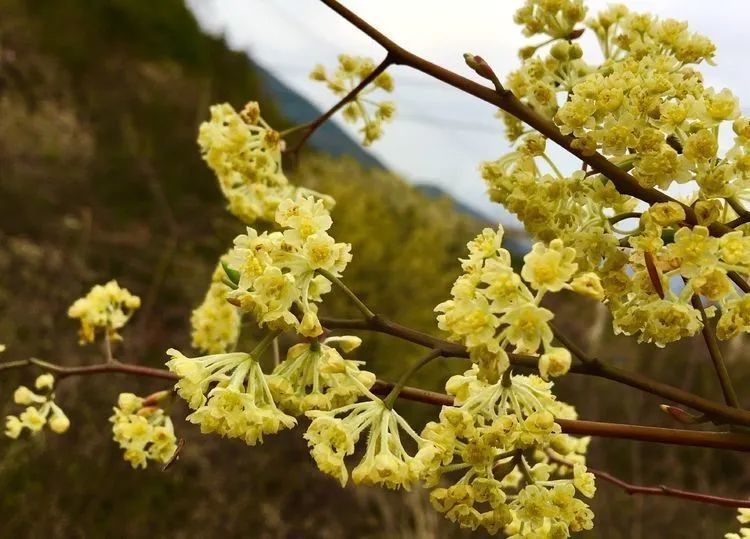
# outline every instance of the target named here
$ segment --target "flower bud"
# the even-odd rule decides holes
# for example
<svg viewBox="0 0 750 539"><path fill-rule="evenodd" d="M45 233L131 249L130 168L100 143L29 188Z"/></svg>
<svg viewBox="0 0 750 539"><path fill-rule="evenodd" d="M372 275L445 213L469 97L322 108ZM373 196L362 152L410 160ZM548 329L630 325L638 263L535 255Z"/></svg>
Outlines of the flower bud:
<svg viewBox="0 0 750 539"><path fill-rule="evenodd" d="M60 410L54 412L52 417L48 423L51 430L56 433L61 434L67 431L70 425L69 418Z"/></svg>
<svg viewBox="0 0 750 539"><path fill-rule="evenodd" d="M19 386L14 393L14 403L21 405L29 405L35 402L38 402L38 396L25 386Z"/></svg>
<svg viewBox="0 0 750 539"><path fill-rule="evenodd" d="M54 376L48 373L47 374L43 374L37 377L35 381L35 388L39 390L44 389L52 390L54 383Z"/></svg>

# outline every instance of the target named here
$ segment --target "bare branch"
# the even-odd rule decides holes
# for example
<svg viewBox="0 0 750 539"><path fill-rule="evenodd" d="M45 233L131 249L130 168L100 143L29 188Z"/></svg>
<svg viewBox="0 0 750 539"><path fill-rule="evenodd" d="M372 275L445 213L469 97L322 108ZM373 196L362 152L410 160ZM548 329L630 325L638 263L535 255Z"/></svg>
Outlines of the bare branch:
<svg viewBox="0 0 750 539"><path fill-rule="evenodd" d="M652 495L679 498L699 503L728 507L741 508L750 508L750 499L741 499L724 497L692 491L670 487L665 485L651 486L638 485L627 482L607 472L589 467L587 465L587 470L599 479L608 482L617 486L630 495L640 494L641 495ZM548 452L549 457L556 462L568 466L573 466L573 463L569 462L550 452Z"/></svg>
<svg viewBox="0 0 750 539"><path fill-rule="evenodd" d="M562 432L574 435L624 439L663 444L723 449L744 452L750 452L750 436L738 433L709 431L695 431L657 427L581 420L568 420L557 418L556 422L561 426ZM416 388L404 387L399 394L400 398L435 405L442 405L449 406L453 404L453 398L447 395ZM394 384L378 380L371 390L374 394L386 395L392 390Z"/></svg>
<svg viewBox="0 0 750 539"><path fill-rule="evenodd" d="M705 341L719 381L726 403L733 407L740 408L739 402L735 391L713 328L710 324L701 300L694 295L691 299L693 306L700 311L703 324L702 333Z"/></svg>
<svg viewBox="0 0 750 539"><path fill-rule="evenodd" d="M715 402L677 387L654 380L644 375L619 368L598 360L588 363L580 363L572 366L570 373L594 376L617 382L689 407L704 414L716 423L723 423L750 426L750 412ZM386 319L376 314L374 318L367 320L358 320L327 318L321 318L321 323L328 329L340 329L372 331L383 333L432 349L438 349L444 357L469 358L468 350L464 346L437 338L414 329L406 327ZM537 369L538 358L534 356L510 353L509 358L513 366L528 369Z"/></svg>

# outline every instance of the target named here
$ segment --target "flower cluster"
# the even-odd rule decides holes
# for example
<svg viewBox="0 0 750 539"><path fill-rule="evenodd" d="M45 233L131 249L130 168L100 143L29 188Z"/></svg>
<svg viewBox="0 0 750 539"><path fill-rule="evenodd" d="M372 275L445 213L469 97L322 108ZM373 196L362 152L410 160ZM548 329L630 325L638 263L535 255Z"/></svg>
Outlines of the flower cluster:
<svg viewBox="0 0 750 539"><path fill-rule="evenodd" d="M149 460L164 463L168 463L173 457L177 449L176 437L171 419L158 404L160 398L165 396L164 392L144 399L131 393L121 393L118 398L117 406L113 408L115 414L108 419L113 423L113 438L124 451L124 458L134 468L140 467L146 468Z"/></svg>
<svg viewBox="0 0 750 539"><path fill-rule="evenodd" d="M517 10L514 16L514 21L524 27L524 34L529 37L538 34L544 34L557 39L569 39L577 23L583 21L587 10L582 0L526 0L523 6Z"/></svg>
<svg viewBox="0 0 750 539"><path fill-rule="evenodd" d="M738 100L730 91L705 88L698 64L712 61L716 49L707 38L690 32L685 23L631 12L623 6L612 6L586 22L598 38L605 58L599 66L586 63L573 26L575 17L565 18L569 2L529 1L516 15L528 35L543 33L551 37L547 42L521 50L522 66L508 77L507 87L522 101L559 125L561 132L575 137L571 145L585 155L598 151L634 177L643 187L667 189L675 182L690 182L698 188L683 203L659 203L638 214L636 199L620 194L604 176L579 171L566 175L560 172L545 152L545 139L537 134L528 134L516 120L505 117L509 138L517 143L515 150L497 160L481 164L481 172L488 185L491 198L515 213L533 237L548 244L557 239L575 250L579 271L594 272L602 283L604 297L614 317L614 330L660 346L697 333L703 326L703 316L693 301L713 302L721 311L716 333L724 340L750 329L750 305L731 283L731 275L750 276L750 267L744 259L745 230L741 228L721 239L709 237L706 226L735 219L750 194L750 120L741 116ZM731 124L735 143L723 154L718 146L721 128ZM700 226L687 228L685 209L690 204ZM718 312L712 305L705 310L709 318ZM550 44L547 55L539 50Z"/></svg>
<svg viewBox="0 0 750 539"><path fill-rule="evenodd" d="M280 133L272 129L261 116L258 102L249 102L239 114L229 103L211 106L211 119L200 126L198 141L205 161L216 175L222 192L228 203L228 211L249 225L257 220L273 221L277 207L282 200L294 198L297 193L313 194L312 192L292 185L284 174L282 168L282 152L284 143ZM331 198L320 195L329 206L334 205Z"/></svg>
<svg viewBox="0 0 750 539"><path fill-rule="evenodd" d="M35 392L23 385L18 387L14 393L14 402L27 408L17 416L11 415L6 416L5 435L14 439L18 438L24 429L28 429L33 434L40 432L46 424L54 432L60 434L66 432L70 425L70 421L64 412L54 401L55 396L53 390L55 381L52 374L43 374L36 378L34 386L39 393Z"/></svg>
<svg viewBox="0 0 750 539"><path fill-rule="evenodd" d="M116 340L120 338L117 330L121 329L129 320L135 310L140 307L140 298L133 295L126 289L120 287L116 281L112 280L104 285L95 285L86 296L78 299L70 307L68 311L68 317L79 319L81 326L79 334L81 344L94 342L97 330L102 330L112 339Z"/></svg>
<svg viewBox="0 0 750 539"><path fill-rule="evenodd" d="M750 239L740 231L733 231L719 238L712 237L705 226L681 227L673 223L669 230L659 224L684 218L681 207L675 204L671 208L659 205L653 207L641 217L641 231L630 239L632 250L629 258L621 260L621 265L629 262L629 273L622 267L612 269L604 281L614 318L616 331L631 334L638 333L641 341L653 342L659 346L699 332L703 325L701 314L691 303L692 296L701 296L717 304L722 310L717 326L717 337L728 340L741 332L750 332L750 302L746 295L738 293L727 275L733 271L750 275ZM666 243L662 237L667 229L673 237L671 243ZM714 311L713 307L707 310L710 317Z"/></svg>
<svg viewBox="0 0 750 539"><path fill-rule="evenodd" d="M363 135L363 144L368 146L382 136L382 123L391 120L395 112L395 104L390 101L376 102L368 98L371 93L379 89L388 92L392 92L394 87L393 79L386 71L376 76L371 85L358 92L357 96L344 107L343 112L344 119L348 122L354 124L363 121L363 126L360 130ZM338 66L330 75L323 65L317 64L310 74L310 78L316 81L325 82L328 88L337 96L342 98L357 86L364 79L373 73L376 67L372 59L342 54L338 56Z"/></svg>
<svg viewBox="0 0 750 539"><path fill-rule="evenodd" d="M611 216L634 211L636 204L635 199L619 194L612 184L596 176L586 176L583 171L574 172L570 177L541 173L537 159L545 159L545 140L537 135L527 135L523 140L518 150L495 161L483 162L480 169L483 178L487 184L491 199L502 204L522 221L526 229L535 239L546 242L559 239L576 251L576 262L582 271L596 271L606 259L619 253L619 243L610 220Z"/></svg>
<svg viewBox="0 0 750 539"><path fill-rule="evenodd" d="M260 355L270 342L271 334L250 354L241 352L217 354L194 358L189 358L173 348L166 352L171 358L165 365L180 378L175 387L179 395L186 400L193 412L187 417L188 421L199 425L203 433L215 432L223 436L242 439L249 445L262 443L264 434L272 434L295 425L297 420L283 412L276 406L265 376L258 362Z"/></svg>
<svg viewBox="0 0 750 539"><path fill-rule="evenodd" d="M293 346L288 350L286 359L279 364L267 378L268 385L277 404L284 412L297 416L311 410L330 410L354 403L375 381L375 374L359 369L363 362L344 359L332 345L337 344L347 353L361 344L360 338L350 336L328 337L323 342L301 343Z"/></svg>
<svg viewBox="0 0 750 539"><path fill-rule="evenodd" d="M750 538L750 527L743 527L739 529L739 533L728 533L724 535L725 539L746 539ZM742 524L746 524L750 523L750 509L744 508L739 508L738 511L737 520Z"/></svg>
<svg viewBox="0 0 750 539"><path fill-rule="evenodd" d="M357 443L363 433L368 431L365 453L358 465L351 472L354 484L380 485L392 489L403 488L408 490L415 482L431 474L439 463L437 459L439 451L435 444L417 434L399 414L385 405L383 401L365 390L370 400L327 411L314 410L307 412L307 416L313 419L305 435L311 450L311 455L321 471L339 480L343 487L347 482L349 475L344 458L353 454ZM412 456L404 446L401 439L401 430L418 446L416 452Z"/></svg>
<svg viewBox="0 0 750 539"><path fill-rule="evenodd" d="M275 329L290 329L309 337L316 337L323 331L317 316L317 302L321 302L321 296L331 290L331 283L321 272L335 278L339 277L351 259L350 244L337 243L328 233L332 220L322 201L308 196L285 200L278 206L275 216L276 222L285 230L259 234L252 228L247 228L247 234L238 236L227 258L227 265L236 272L236 289L229 293L228 298L244 312L250 314L259 324Z"/></svg>
<svg viewBox="0 0 750 539"><path fill-rule="evenodd" d="M192 346L207 353L221 353L232 349L236 344L239 337L241 318L238 308L228 302L228 296L232 289L226 282L226 272L220 260L213 274L211 283L203 301L192 313L191 318L192 334Z"/></svg>
<svg viewBox="0 0 750 539"><path fill-rule="evenodd" d="M538 537L568 537L569 533L592 528L593 515L586 503L575 497L576 491L589 498L595 494L594 476L586 471L582 455L588 443L587 439L576 439L561 433L555 417L573 418L575 414L571 407L555 401L550 384L535 376L506 375L499 382L487 383L478 376L478 370L476 366L461 376L454 376L447 383L446 390L455 396L454 406L443 406L439 422L427 423L421 437L432 441L440 450L441 466L437 468L428 485L438 485L440 478L459 472L464 473L448 487L436 486L431 493L431 504L449 519L466 528L476 529L481 526L493 534L503 529L508 536L515 538Z"/></svg>
<svg viewBox="0 0 750 539"><path fill-rule="evenodd" d="M513 346L516 352L535 354L542 351L538 366L543 376L559 376L566 373L571 363L571 355L566 349L552 346L553 334L548 324L553 316L552 312L540 306L541 300L547 291L557 292L564 288L595 297L601 297L602 289L597 276L591 273L578 275L574 249L567 247L558 239L552 241L548 247L538 242L524 258L525 262L520 276L512 269L510 252L502 248L503 227L499 226L497 231L486 228L469 244L469 258L462 260L463 274L456 280L451 291L452 298L438 305L435 310L441 313L437 318L440 329L448 331L451 339L462 342L469 350L473 361L478 364L483 377L490 381L496 381L509 365L506 347ZM527 281L531 288L522 281L521 276Z"/></svg>

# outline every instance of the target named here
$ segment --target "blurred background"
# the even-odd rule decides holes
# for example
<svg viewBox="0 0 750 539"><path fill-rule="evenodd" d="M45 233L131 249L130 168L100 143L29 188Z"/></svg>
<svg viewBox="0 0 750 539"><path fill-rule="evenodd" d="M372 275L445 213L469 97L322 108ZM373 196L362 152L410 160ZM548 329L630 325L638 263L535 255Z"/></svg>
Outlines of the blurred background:
<svg viewBox="0 0 750 539"><path fill-rule="evenodd" d="M333 64L337 52L378 56L379 51L314 2L137 0L0 0L0 342L8 345L2 361L34 356L72 366L101 361L99 347L77 345L76 325L65 316L68 305L95 284L114 278L144 300L117 354L124 361L162 367L166 347L189 349L189 311L201 301L217 258L244 227L226 212L213 176L202 162L194 139L212 103L261 101L264 118L279 130L314 118L334 100L305 78L313 63ZM187 440L180 459L170 470L131 471L112 439L107 419L119 391L149 393L166 387L161 381L114 376L66 379L56 397L73 421L68 434L0 441L0 537L467 537L430 508L425 493L346 487L320 474L307 454L301 428L272 437L259 447L205 435L182 421L186 409L179 403L173 412L179 434ZM447 297L469 237L502 219L511 229L506 246L520 259L529 243L504 212L484 201L477 161L498 157L506 148L500 124L484 104L448 92L416 73L394 71L401 115L371 151L364 151L348 129L334 122L319 131L292 174L292 181L335 196L334 237L352 243L355 257L345 276L347 283L380 312L403 323L435 333L433 306ZM417 51L459 70L464 48L485 55L502 74L516 65L514 53L523 39L509 21L517 2L467 2L472 9L494 9L487 18L448 2L399 3L351 2L352 6ZM694 338L666 351L613 336L607 311L591 301L560 295L548 303L562 327L594 355L717 399L721 397L702 340ZM679 486L730 496L746 496L750 489L750 468L743 454L595 439L590 446L590 464L633 482ZM734 510L658 498L632 497L602 482L593 503L597 527L587 538L718 537L735 527ZM660 401L606 381L569 376L558 382L558 395L576 405L582 418L672 426L657 408ZM733 35L736 46L747 8L712 10L697 2L659 2L660 13L685 18L718 42L722 77L714 83L731 87L742 98L748 72L740 69L741 49L721 43ZM394 379L421 351L393 339L368 334L357 355L385 379ZM419 384L436 390L465 364L440 359L420 374ZM33 380L34 372L13 371L0 378L0 413L10 413L13 388ZM724 347L740 394L750 380L750 366L739 361L745 343L738 340ZM398 408L418 425L434 417L437 409L405 402ZM356 315L343 297L333 294L324 306L326 315Z"/></svg>

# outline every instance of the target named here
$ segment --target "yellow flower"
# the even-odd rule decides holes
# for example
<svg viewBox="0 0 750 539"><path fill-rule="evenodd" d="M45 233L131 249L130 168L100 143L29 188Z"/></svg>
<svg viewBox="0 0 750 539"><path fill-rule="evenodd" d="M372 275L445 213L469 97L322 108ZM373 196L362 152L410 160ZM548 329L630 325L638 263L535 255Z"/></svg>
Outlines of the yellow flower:
<svg viewBox="0 0 750 539"><path fill-rule="evenodd" d="M552 332L547 323L553 318L553 313L544 308L531 304L525 304L510 310L502 317L502 323L509 325L503 332L503 336L515 347L517 352L528 353L535 353L541 345L548 346L552 339Z"/></svg>
<svg viewBox="0 0 750 539"><path fill-rule="evenodd" d="M339 479L343 487L347 483L348 473L344 461L345 456L352 454L362 432L368 429L367 446L362 461L352 470L352 479L357 484L377 484L393 489L402 488L409 489L414 482L430 473L440 462L440 451L428 440L417 435L404 419L394 411L387 408L383 402L370 394L371 400L328 411L310 411L306 414L313 419L305 435L316 463L322 471ZM408 453L402 444L400 434L401 429L418 445L418 452L413 456Z"/></svg>
<svg viewBox="0 0 750 539"><path fill-rule="evenodd" d="M684 209L681 205L675 202L667 202L665 203L657 203L651 206L648 213L654 221L656 223L661 226L669 226L684 221L686 217Z"/></svg>
<svg viewBox="0 0 750 539"><path fill-rule="evenodd" d="M588 498L593 498L596 491L595 477L592 473L588 472L586 466L579 464L574 464L574 475L573 484L579 492Z"/></svg>
<svg viewBox="0 0 750 539"><path fill-rule="evenodd" d="M49 373L38 376L34 386L44 394L35 393L25 386L19 386L14 393L14 402L27 408L17 416L12 415L6 416L6 436L14 439L19 437L23 429L27 429L33 434L40 432L46 424L54 432L60 434L68 430L71 422L63 411L54 401L54 394L51 390L54 386L54 377Z"/></svg>
<svg viewBox="0 0 750 539"><path fill-rule="evenodd" d="M576 253L574 249L564 246L562 240L554 239L547 248L543 243L536 243L524 258L524 265L520 275L537 290L547 290L555 292L561 290L568 282L579 267L574 261L576 257Z"/></svg>
<svg viewBox="0 0 750 539"><path fill-rule="evenodd" d="M549 376L554 377L558 377L567 373L570 368L572 360L570 352L567 349L555 347L551 347L539 358L539 372L542 378L546 380Z"/></svg>

